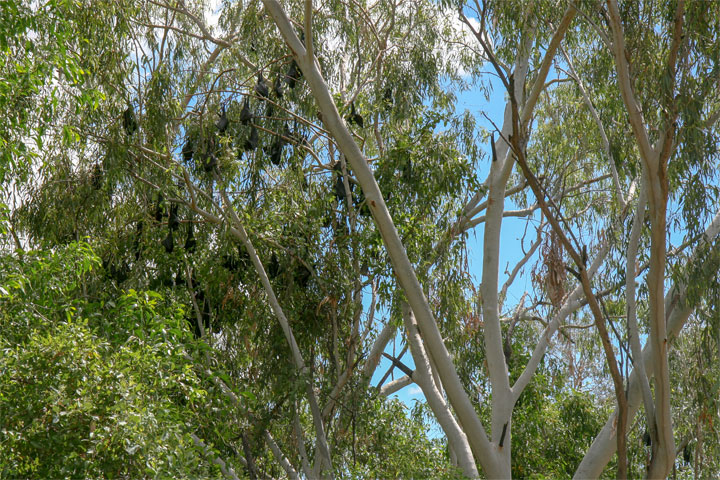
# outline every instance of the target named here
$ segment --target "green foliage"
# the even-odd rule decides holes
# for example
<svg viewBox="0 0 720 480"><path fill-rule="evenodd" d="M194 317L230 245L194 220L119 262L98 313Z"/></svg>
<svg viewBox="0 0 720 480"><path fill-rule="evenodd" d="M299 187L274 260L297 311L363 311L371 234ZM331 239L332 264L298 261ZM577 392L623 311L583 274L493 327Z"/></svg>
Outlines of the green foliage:
<svg viewBox="0 0 720 480"><path fill-rule="evenodd" d="M594 398L588 394L570 390L560 391L548 384L548 377L541 373L523 394L513 416L513 478L570 478L608 415L608 409L598 409Z"/></svg>
<svg viewBox="0 0 720 480"><path fill-rule="evenodd" d="M293 69L298 66L262 2L225 2L213 13L205 1L157 3L108 0L50 0L38 3L0 0L0 235L0 477L217 477L216 456L243 475L251 458L263 476L285 475L264 436L270 432L295 468L299 468L302 436L292 428L297 415L311 464L318 441L308 401L308 388L318 397L337 475L355 478L459 478L446 445L434 429L427 405L419 401L410 412L397 401L380 398L360 375L378 329L388 322L400 326L399 309L404 297L359 183L321 116L307 79ZM478 20L505 76L516 67L518 52L528 53L527 95L567 2L490 0L478 2L314 2L312 32L305 32L303 2L283 2L296 33L306 42L310 35L328 91L374 175L466 390L485 425L490 423L492 389L488 378L483 301L469 269L468 232L455 230L469 198L486 196L491 182L478 179L489 136L477 111L457 112L457 95L473 88L479 97L501 87L475 37L457 26L458 9ZM667 172L671 237L685 242L667 261L674 282L687 283L687 305L696 307L688 340L680 339L672 369L677 430L700 456L699 473L717 473L718 314L717 239L686 269L686 258L718 204L718 2L686 2L685 27L674 85L667 67L676 2L621 2L633 88L653 143L666 126L677 127ZM563 42L530 123L526 157L567 228L594 258L600 232L609 227L610 258L592 280L618 332L612 342L625 343L625 255L630 222L622 204L643 170L618 86L602 5L586 0L573 3L580 11ZM521 478L571 477L609 411L609 384L599 345L585 311L571 315L513 410L511 434L512 475ZM518 379L559 305L547 302L547 279L555 273L559 299L576 285L564 272L568 253L544 240L547 225L539 227L543 258L552 247L559 272L547 268L527 282L528 296L503 291L497 306L511 385ZM230 218L236 213L248 234L308 369L298 370L265 286ZM641 335L646 334L647 289L642 276L650 256L646 225L640 241L638 303ZM639 422L629 432L631 475L643 475L648 453ZM506 206L532 207L537 201L526 187L506 199ZM255 86L259 73L269 82L269 99L261 99ZM526 228L547 220L533 212L522 219ZM514 248L503 241L500 252L482 251L490 260ZM201 453L189 435L200 437L210 450ZM523 185L524 179L514 170L507 185ZM124 123L131 108L136 128ZM690 467L678 464L678 474L688 476ZM246 104L253 118L240 121ZM220 131L221 114L230 122ZM574 70L586 92L569 74Z"/></svg>
<svg viewBox="0 0 720 480"><path fill-rule="evenodd" d="M47 254L29 252L23 260L2 257L3 283L0 287L0 352L0 419L0 443L3 453L0 463L0 472L7 477L192 477L212 474L208 464L202 461L189 435L194 429L192 418L206 396L182 346L183 321L176 311L163 307L157 294L131 292L99 302L88 302L78 295L91 271L99 262L87 245L81 243Z"/></svg>
<svg viewBox="0 0 720 480"><path fill-rule="evenodd" d="M407 412L407 407L398 400L384 401L374 397L366 400L342 435L342 441L349 443L348 450L347 467L350 478L423 478L456 479L463 478L462 474L450 464L444 452L446 447L440 439L427 438L431 427L427 420L429 413L423 404L417 403L411 412ZM380 458L384 461L373 461Z"/></svg>

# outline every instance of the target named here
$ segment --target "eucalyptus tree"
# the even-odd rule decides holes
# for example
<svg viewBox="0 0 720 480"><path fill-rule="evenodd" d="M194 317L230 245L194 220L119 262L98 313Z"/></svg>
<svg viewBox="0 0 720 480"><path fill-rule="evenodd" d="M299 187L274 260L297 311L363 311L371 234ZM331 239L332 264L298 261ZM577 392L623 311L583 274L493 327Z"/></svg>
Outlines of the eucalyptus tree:
<svg viewBox="0 0 720 480"><path fill-rule="evenodd" d="M717 116L717 3L626 4L587 2L323 2L224 2L212 9L202 2L151 1L93 3L64 12L79 37L64 40L76 54L82 74L77 79L55 78L53 125L39 132L42 142L34 180L11 185L23 203L12 212L17 245L54 247L89 236L102 260L102 273L82 294L99 298L111 287L160 290L168 298L187 305L187 319L201 349L188 351L196 371L231 407L207 408L193 435L194 443L231 477L243 469L250 476L326 477L341 476L526 476L532 468L551 468L556 475L600 476L617 450L617 477L646 471L649 478L666 477L674 465L677 445L703 447L684 410L673 413L673 380L670 346L690 317L696 333L717 329L718 253ZM447 441L447 453L420 432L421 422L403 417L386 395L415 382ZM559 417L582 438L533 467L525 445L544 440L529 425L555 426ZM495 87L506 91L504 115L478 127L479 112L455 113L455 92L474 89L481 95ZM611 373L595 376L592 401L565 385L583 346L603 353L591 366ZM631 423L642 403L651 448L647 465L627 465L639 449L627 442L638 437ZM482 228L480 285L467 272L467 237ZM500 241L507 219L522 219L533 240L512 246ZM368 385L384 354L404 376L373 388ZM586 450L598 419L588 417L591 403L602 409L617 408ZM410 369L386 347L399 334L415 365ZM500 273L502 257L510 248L524 252L517 264ZM509 293L522 278L530 278L528 290L517 297ZM383 468L378 444L394 449ZM402 456L431 459L414 465L399 460ZM683 440L675 442L673 424L681 426ZM683 239L668 247L667 234ZM558 454L573 460L556 466ZM575 389L589 390L581 378Z"/></svg>

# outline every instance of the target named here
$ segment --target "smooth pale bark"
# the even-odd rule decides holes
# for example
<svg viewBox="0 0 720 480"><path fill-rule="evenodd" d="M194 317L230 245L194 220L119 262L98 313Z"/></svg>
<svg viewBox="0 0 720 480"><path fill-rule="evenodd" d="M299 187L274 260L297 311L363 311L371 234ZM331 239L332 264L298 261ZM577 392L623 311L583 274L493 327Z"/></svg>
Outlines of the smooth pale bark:
<svg viewBox="0 0 720 480"><path fill-rule="evenodd" d="M585 455L573 478L579 480L599 477L614 453L616 444L614 426L615 413L608 420ZM667 323L668 338L671 340L679 336L681 329L694 309L694 305L685 305L686 299L686 285L682 284L673 287L666 296L664 303L670 313ZM634 369L628 380L628 422L632 421L642 402L642 395L639 376ZM642 357L648 378L652 377L655 373L652 345L649 341L644 347ZM706 244L720 233L720 212L718 212L705 232L702 243ZM695 256L701 245L696 248L690 262L698 261Z"/></svg>
<svg viewBox="0 0 720 480"><path fill-rule="evenodd" d="M386 383L380 387L379 394L386 397L395 393L405 387L413 383L413 379L408 375L404 375L404 376L387 383Z"/></svg>
<svg viewBox="0 0 720 480"><path fill-rule="evenodd" d="M483 259L482 282L480 289L482 297L482 310L484 326L483 333L486 356L486 363L492 390L492 412L491 419L493 444L498 445L498 454L502 456L503 478L510 478L511 443L509 438L503 442L503 447L499 447L501 435L510 436L510 419L512 412L512 398L507 367L503 350L503 342L500 324L499 299L498 300L499 284L498 280L499 272L500 237L503 218L505 191L506 184L512 169L506 167L513 162L512 156L506 153L504 158L500 157L493 161L491 166L488 199L483 240ZM527 60L525 57L515 70L518 80L516 87L523 85L527 69ZM496 154L502 151L509 152L509 147L503 134L495 145ZM503 130L507 129L512 132L511 106L507 105Z"/></svg>
<svg viewBox="0 0 720 480"><path fill-rule="evenodd" d="M382 356L382 353L389 342L394 336L397 329L395 325L388 323L383 328L379 334L372 347L363 368L363 377L369 381L376 369Z"/></svg>
<svg viewBox="0 0 720 480"><path fill-rule="evenodd" d="M665 478L671 470L675 456L675 448L671 415L668 352L664 298L666 255L666 231L668 191L667 162L672 149L672 137L675 126L670 126L660 134L655 148L651 147L649 137L638 101L635 97L630 76L630 67L626 52L623 29L618 6L616 0L607 0L609 22L612 30L612 47L619 87L639 149L641 159L647 174L648 200L651 228L650 265L647 279L648 291L650 336L655 374L655 421L657 430L649 474L649 478ZM675 80L675 61L678 47L675 37L670 51L669 72L673 85ZM676 20L674 36L680 37L677 27L683 23ZM679 13L683 8L683 0L679 0L677 7Z"/></svg>
<svg viewBox="0 0 720 480"><path fill-rule="evenodd" d="M198 207L195 201L195 193L207 195L191 183L185 172L185 181L191 193L192 202L187 206L207 220L215 224L227 223L230 233L243 243L260 278L267 295L271 308L276 315L290 347L294 363L300 372L304 374L307 370L287 319L279 303L262 264L239 218L233 208L224 190L220 192L226 207L224 210L213 201L214 206L226 214L225 219L214 215ZM312 476L326 475L333 476L331 457L325 433L322 416L311 381L306 383L306 391L313 421L316 431L316 440L317 452L314 470L316 473ZM226 386L227 394L233 394ZM235 398L235 403L238 407L240 403ZM327 466L327 470L323 470L323 466Z"/></svg>
<svg viewBox="0 0 720 480"><path fill-rule="evenodd" d="M408 305L404 301L401 307L409 345L416 369L413 374L414 381L421 389L438 423L447 437L449 445L456 456L458 464L464 475L470 478L478 478L478 473L473 456L465 435L453 416L439 389L431 373L432 367L424 349L414 316Z"/></svg>
<svg viewBox="0 0 720 480"><path fill-rule="evenodd" d="M239 478L232 468L233 467L228 466L226 462L220 458L214 455L211 449L198 437L193 433L191 433L191 437L194 443L198 448L202 449L205 454L211 457L211 461L218 466L225 477L231 480L240 480Z"/></svg>
<svg viewBox="0 0 720 480"><path fill-rule="evenodd" d="M499 270L500 234L503 220L505 192L508 180L514 164L514 155L509 154L510 145L507 140L516 141L520 139L526 140L527 128L539 96L545 87L545 81L556 52L576 13L572 5L566 11L548 46L527 100L523 96L529 66L530 36L525 37L516 58L513 79L508 86L514 91L509 91L510 99L506 106L503 125L503 133L494 146L495 154L487 183L489 187L483 242L483 267L481 291L483 304L484 338L488 371L492 390L492 441L500 457L504 477L509 478L511 471L511 417L514 404L503 347L502 331L500 325L498 274ZM516 109L522 106L518 124L515 117Z"/></svg>
<svg viewBox="0 0 720 480"><path fill-rule="evenodd" d="M487 201L482 201L472 208L470 208L470 203L465 207L464 214L458 221L452 231L460 231L460 226L461 222L467 222L474 217L487 208ZM505 195L507 197L517 193L527 188L527 184L525 181L508 189L506 189ZM471 228L470 226L466 226L461 230L465 230Z"/></svg>
<svg viewBox="0 0 720 480"><path fill-rule="evenodd" d="M293 430L296 442L298 446L298 451L301 461L301 467L306 478L311 478L312 470L309 464L308 458L305 446L305 441L302 427L299 416L297 412L298 408L297 402L296 400L295 411L293 418Z"/></svg>
<svg viewBox="0 0 720 480"><path fill-rule="evenodd" d="M655 414L652 394L649 382L644 366L644 362L638 360L642 358L642 348L640 342L636 306L636 265L638 248L647 201L645 183L643 179L640 194L631 230L626 257L626 304L628 331L634 369L637 373L640 382L646 416L647 427L652 438L656 438ZM654 443L651 448L657 448Z"/></svg>
<svg viewBox="0 0 720 480"><path fill-rule="evenodd" d="M278 462L291 480L298 480L299 476L296 470L292 466L288 459L282 452L277 444L274 440L270 433L266 431L265 434L265 439L273 454Z"/></svg>
<svg viewBox="0 0 720 480"><path fill-rule="evenodd" d="M231 233L243 243L260 278L268 298L271 307L281 326L291 350L292 356L297 369L304 375L308 372L290 326L262 264L248 236L227 195L223 189L221 193L225 207L224 211L228 218L228 222L235 227L230 229ZM332 477L333 472L330 452L326 437L321 413L311 381L306 381L306 391L316 432L317 443L320 454L316 468L322 472L320 465L324 464L328 467L325 472Z"/></svg>
<svg viewBox="0 0 720 480"><path fill-rule="evenodd" d="M474 453L488 476L493 477L504 476L483 426L459 378L424 293L406 253L373 174L366 160L340 115L314 57L308 55L304 46L297 36L281 5L276 0L262 0L291 50L315 99L323 118L323 123L350 164L366 198L371 212L385 245L399 283L404 292L415 315L430 355L436 363L450 401L468 438ZM312 32L306 31L306 37Z"/></svg>

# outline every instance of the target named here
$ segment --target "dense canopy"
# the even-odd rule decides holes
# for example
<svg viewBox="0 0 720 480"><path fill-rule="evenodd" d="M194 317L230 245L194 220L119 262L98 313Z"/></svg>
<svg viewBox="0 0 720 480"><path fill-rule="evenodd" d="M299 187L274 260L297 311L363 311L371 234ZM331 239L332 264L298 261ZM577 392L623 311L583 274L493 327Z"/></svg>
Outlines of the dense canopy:
<svg viewBox="0 0 720 480"><path fill-rule="evenodd" d="M0 1L0 445L0 478L335 478L628 478L708 478L720 475L720 129L720 2L712 0L633 1L485 0L326 0L51 0L24 2Z"/></svg>

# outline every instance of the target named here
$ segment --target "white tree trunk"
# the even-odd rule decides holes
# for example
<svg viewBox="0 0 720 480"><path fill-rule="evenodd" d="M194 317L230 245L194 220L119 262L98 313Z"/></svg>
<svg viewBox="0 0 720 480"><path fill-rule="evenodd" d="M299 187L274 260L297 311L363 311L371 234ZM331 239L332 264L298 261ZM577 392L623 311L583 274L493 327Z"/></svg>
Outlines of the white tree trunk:
<svg viewBox="0 0 720 480"><path fill-rule="evenodd" d="M616 412L606 423L585 455L574 476L575 480L582 480L599 477L615 451L616 443L613 422ZM693 306L682 307L686 292L686 285L681 284L671 288L665 299L665 305L670 313L667 323L668 341L677 337L694 308ZM633 370L628 381L628 423L630 423L642 403L642 393L638 374ZM655 374L652 351L652 346L649 341L644 347L642 358L649 379ZM718 212L705 232L704 243L709 239L713 239L720 231L720 212Z"/></svg>
<svg viewBox="0 0 720 480"><path fill-rule="evenodd" d="M403 301L402 308L402 313L410 349L416 369L413 375L415 381L422 390L434 415L447 437L450 447L457 457L457 461L465 476L472 478L478 478L478 473L473 456L465 435L456 421L449 407L442 396L436 383L433 378L431 365L424 349L414 316L408 305Z"/></svg>

